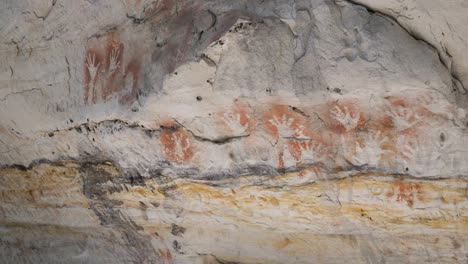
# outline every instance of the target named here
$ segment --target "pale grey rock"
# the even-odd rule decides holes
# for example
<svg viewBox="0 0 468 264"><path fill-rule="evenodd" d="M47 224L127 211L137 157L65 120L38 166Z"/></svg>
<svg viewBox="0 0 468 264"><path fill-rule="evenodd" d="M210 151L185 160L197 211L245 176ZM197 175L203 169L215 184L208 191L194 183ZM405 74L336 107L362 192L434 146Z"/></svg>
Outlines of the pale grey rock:
<svg viewBox="0 0 468 264"><path fill-rule="evenodd" d="M425 41L437 49L441 60L453 76L456 88L460 90L463 94L467 94L468 71L465 48L468 42L468 30L465 26L468 22L466 14L468 7L466 1L426 1L422 0L404 1L405 2L389 0L377 1L358 0L351 2L359 3L371 9L387 15L393 18L411 34L417 38ZM438 10L434 13L432 10Z"/></svg>
<svg viewBox="0 0 468 264"><path fill-rule="evenodd" d="M19 1L8 0L0 3L0 177L5 181L0 190L0 259L17 263L111 263L343 263L371 263L466 262L468 146L465 48L468 27L463 23L466 6L460 1L342 1L320 0L230 1L173 1L169 0Z"/></svg>

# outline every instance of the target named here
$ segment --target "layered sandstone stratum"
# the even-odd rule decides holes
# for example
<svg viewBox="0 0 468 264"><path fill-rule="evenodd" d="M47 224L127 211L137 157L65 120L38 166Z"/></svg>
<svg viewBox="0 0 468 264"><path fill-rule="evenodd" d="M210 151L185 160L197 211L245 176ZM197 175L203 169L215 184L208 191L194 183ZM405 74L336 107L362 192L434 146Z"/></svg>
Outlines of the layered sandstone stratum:
<svg viewBox="0 0 468 264"><path fill-rule="evenodd" d="M2 0L0 10L0 263L415 263L468 263L468 52L468 3L463 0L228 0Z"/></svg>

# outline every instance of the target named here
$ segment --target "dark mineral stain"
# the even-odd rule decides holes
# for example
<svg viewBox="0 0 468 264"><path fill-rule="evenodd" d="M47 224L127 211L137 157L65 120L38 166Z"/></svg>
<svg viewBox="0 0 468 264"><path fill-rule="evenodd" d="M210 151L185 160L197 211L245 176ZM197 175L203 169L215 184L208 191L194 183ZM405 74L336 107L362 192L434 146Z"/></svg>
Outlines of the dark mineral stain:
<svg viewBox="0 0 468 264"><path fill-rule="evenodd" d="M125 181L126 183L130 183L131 185L146 186L145 182L145 178L136 170L135 169L131 170L130 169L125 171Z"/></svg>
<svg viewBox="0 0 468 264"><path fill-rule="evenodd" d="M182 234L184 234L186 230L185 228L177 225L173 223L171 226L172 226L171 234L173 234L175 236L182 236Z"/></svg>
<svg viewBox="0 0 468 264"><path fill-rule="evenodd" d="M146 131L144 132L147 137L152 138L152 132L148 130L144 130Z"/></svg>
<svg viewBox="0 0 468 264"><path fill-rule="evenodd" d="M445 142L445 138L446 140L445 136L445 135L446 134L442 133L440 135L440 140L441 142Z"/></svg>
<svg viewBox="0 0 468 264"><path fill-rule="evenodd" d="M178 241L176 240L174 240L172 244L172 245L174 249L175 250L180 253L179 250L180 252L181 247Z"/></svg>
<svg viewBox="0 0 468 264"><path fill-rule="evenodd" d="M140 207L141 209L146 210L148 207L144 202L140 201L139 200Z"/></svg>
<svg viewBox="0 0 468 264"><path fill-rule="evenodd" d="M103 169L99 168L93 164L83 164L80 169L83 180L83 193L89 198L96 198L101 196L108 192L108 188L104 188L102 185L109 181L114 183L115 178L109 173Z"/></svg>
<svg viewBox="0 0 468 264"><path fill-rule="evenodd" d="M457 249L458 249L462 246L461 245L457 240L453 239L452 238L452 243L454 248Z"/></svg>
<svg viewBox="0 0 468 264"><path fill-rule="evenodd" d="M135 258L141 260L136 263L155 263L151 260L157 259L157 255L148 238L139 233L143 228L137 225L133 220L126 216L119 210L115 207L123 205L121 201L109 199L107 195L111 193L123 191L126 186L122 184L126 182L128 177L121 174L119 169L114 174L103 168L104 167L112 168L113 165L109 162L103 163L84 163L80 168L80 174L83 180L83 192L89 200L90 208L96 215L100 219L101 225L110 227L119 232L129 251ZM140 207L143 209L147 207L146 203L140 202Z"/></svg>
<svg viewBox="0 0 468 264"><path fill-rule="evenodd" d="M341 94L341 89L337 88L335 88L332 90L336 93Z"/></svg>

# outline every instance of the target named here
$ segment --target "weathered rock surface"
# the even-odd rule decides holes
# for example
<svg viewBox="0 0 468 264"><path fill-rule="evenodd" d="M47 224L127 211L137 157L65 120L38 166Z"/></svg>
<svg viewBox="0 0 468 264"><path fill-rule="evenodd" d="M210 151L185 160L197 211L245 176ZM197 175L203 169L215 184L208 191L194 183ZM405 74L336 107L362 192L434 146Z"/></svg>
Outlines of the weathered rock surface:
<svg viewBox="0 0 468 264"><path fill-rule="evenodd" d="M261 1L174 1L168 0L6 1L0 4L0 181L0 262L13 263L351 263L466 263L468 256L468 161L467 106L468 64L463 51L467 46L466 5L459 1L365 1L293 0Z"/></svg>
<svg viewBox="0 0 468 264"><path fill-rule="evenodd" d="M465 51L468 43L468 29L466 25L468 22L468 16L466 16L466 11L468 7L468 3L462 0L454 1L436 1L414 0L407 1L385 0L380 1L360 0L356 0L352 2L362 4L374 11L380 12L393 18L411 34L417 38L422 39L437 49L441 60L454 77L454 86L462 90L467 91L468 75L468 67L466 63L468 56Z"/></svg>

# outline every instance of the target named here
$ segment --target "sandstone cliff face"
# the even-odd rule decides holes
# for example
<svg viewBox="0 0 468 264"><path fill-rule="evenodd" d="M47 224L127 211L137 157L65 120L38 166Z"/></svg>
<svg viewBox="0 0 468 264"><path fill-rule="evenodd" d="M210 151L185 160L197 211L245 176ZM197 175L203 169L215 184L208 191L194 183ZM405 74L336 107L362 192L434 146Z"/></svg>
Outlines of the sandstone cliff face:
<svg viewBox="0 0 468 264"><path fill-rule="evenodd" d="M468 220L467 181L468 169L467 66L463 50L467 47L468 29L466 22L468 7L461 1L342 1L320 0L232 1L111 0L65 1L4 1L1 5L0 87L0 263L353 263L466 263L468 254Z"/></svg>

